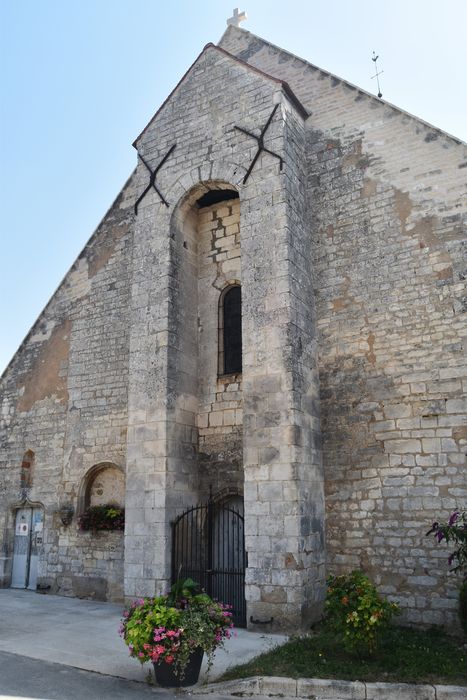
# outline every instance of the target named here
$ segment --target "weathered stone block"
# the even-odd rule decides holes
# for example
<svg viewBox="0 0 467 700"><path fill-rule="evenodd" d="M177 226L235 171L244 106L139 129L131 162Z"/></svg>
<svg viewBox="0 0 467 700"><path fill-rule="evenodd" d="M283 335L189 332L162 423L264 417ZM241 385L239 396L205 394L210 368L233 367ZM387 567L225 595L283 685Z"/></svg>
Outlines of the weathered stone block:
<svg viewBox="0 0 467 700"><path fill-rule="evenodd" d="M308 698L311 700L319 699L334 700L366 700L366 692L364 683L357 681L348 681L317 679L297 679L297 697L302 698Z"/></svg>

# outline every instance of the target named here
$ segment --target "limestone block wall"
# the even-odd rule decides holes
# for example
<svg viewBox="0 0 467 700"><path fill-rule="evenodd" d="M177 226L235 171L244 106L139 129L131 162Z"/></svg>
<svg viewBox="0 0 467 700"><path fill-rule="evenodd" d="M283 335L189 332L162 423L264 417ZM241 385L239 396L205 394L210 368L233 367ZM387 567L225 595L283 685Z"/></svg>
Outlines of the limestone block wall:
<svg viewBox="0 0 467 700"><path fill-rule="evenodd" d="M290 108L269 135L269 147L276 152L280 149L284 159L283 174L269 170L257 171L246 189L250 194L248 205L242 208L242 257L244 345L244 371L243 376L244 418L245 526L249 565L246 576L248 609L256 630L263 623L272 623L275 628L299 629L321 615L324 589L324 496L319 434L318 380L316 357L313 293L309 271L310 250L306 245L306 203L303 117Z"/></svg>
<svg viewBox="0 0 467 700"><path fill-rule="evenodd" d="M112 462L125 470L126 448L128 350L128 253L131 247L134 197L132 179L130 179L28 335L1 379L0 464L0 528L2 539L1 584L9 586L12 556L15 506L27 501L44 506L44 530L39 562L39 583L58 581L58 590L78 595L80 576L89 579L89 591L92 586L91 578L101 579L100 588L104 590L105 569L109 572L108 595L121 598L122 576L122 556L121 535L115 535L115 541L107 554L100 554L75 533L79 493L88 469L100 462ZM35 453L33 483L26 489L20 489L20 473L23 454L29 449ZM72 505L76 516L68 529L63 528L56 513L63 505ZM83 552L83 558L101 563L80 568L79 561ZM102 565L106 557L113 561L109 567Z"/></svg>
<svg viewBox="0 0 467 700"><path fill-rule="evenodd" d="M241 264L240 199L234 199L200 209L198 216L198 266L199 400L197 422L199 443L198 447L200 494L205 498L211 485L214 493L243 493L243 449L242 374L222 376L219 329L219 303L222 293L229 285L241 283Z"/></svg>
<svg viewBox="0 0 467 700"><path fill-rule="evenodd" d="M467 156L465 145L416 119L240 29L229 28L220 45L259 68L287 80L311 113L307 123L308 186L310 213L309 240L313 253L319 334L321 418L326 485L328 571L338 572L362 566L384 591L402 604L405 620L421 624L456 624L457 577L447 573L447 550L424 536L432 521L445 517L456 507L465 507L467 499L466 452L467 426L465 337L467 332L465 303Z"/></svg>
<svg viewBox="0 0 467 700"><path fill-rule="evenodd" d="M124 598L123 581L124 536L122 532L80 532L74 525L65 529L55 517L54 524L58 536L49 548L46 568L43 572L40 583L44 586L48 585L52 594L107 601L122 602Z"/></svg>

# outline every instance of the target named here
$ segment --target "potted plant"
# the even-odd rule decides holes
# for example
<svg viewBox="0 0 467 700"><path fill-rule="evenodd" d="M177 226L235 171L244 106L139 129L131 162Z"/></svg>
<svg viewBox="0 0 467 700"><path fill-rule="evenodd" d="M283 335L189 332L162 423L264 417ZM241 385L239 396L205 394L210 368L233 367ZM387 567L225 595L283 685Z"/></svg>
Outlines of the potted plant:
<svg viewBox="0 0 467 700"><path fill-rule="evenodd" d="M129 649L131 656L137 658L141 663L152 662L154 666L156 681L164 687L178 687L192 685L197 682L204 652L208 658L208 673L212 663L215 650L223 645L225 640L231 636L232 616L228 606L215 601L201 590L199 585L190 578L175 583L168 594L162 596L137 600L124 612L120 632Z"/></svg>

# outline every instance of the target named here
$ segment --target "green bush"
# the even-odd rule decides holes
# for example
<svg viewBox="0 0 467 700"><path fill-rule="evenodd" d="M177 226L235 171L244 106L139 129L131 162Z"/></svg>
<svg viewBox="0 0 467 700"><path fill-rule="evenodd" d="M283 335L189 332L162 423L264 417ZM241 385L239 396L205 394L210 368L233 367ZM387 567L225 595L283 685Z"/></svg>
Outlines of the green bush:
<svg viewBox="0 0 467 700"><path fill-rule="evenodd" d="M452 572L467 571L467 511L455 510L451 515L447 522L434 522L426 535L434 535L438 543L445 541L447 545L453 543L457 548L451 553L448 559L449 566L456 565L452 568Z"/></svg>
<svg viewBox="0 0 467 700"><path fill-rule="evenodd" d="M343 645L348 651L373 653L377 646L380 635L387 629L392 617L399 612L399 606L386 600L379 595L375 587L361 571L353 571L348 574L335 577L331 577L327 580L326 621L332 630L341 637Z"/></svg>
<svg viewBox="0 0 467 700"><path fill-rule="evenodd" d="M447 522L434 522L426 535L433 535L438 543L444 542L449 545L457 547L449 554L448 562L449 566L454 565L451 571L464 574L464 581L460 588L459 599L459 618L462 627L467 634L467 510L459 510L454 511L450 516Z"/></svg>

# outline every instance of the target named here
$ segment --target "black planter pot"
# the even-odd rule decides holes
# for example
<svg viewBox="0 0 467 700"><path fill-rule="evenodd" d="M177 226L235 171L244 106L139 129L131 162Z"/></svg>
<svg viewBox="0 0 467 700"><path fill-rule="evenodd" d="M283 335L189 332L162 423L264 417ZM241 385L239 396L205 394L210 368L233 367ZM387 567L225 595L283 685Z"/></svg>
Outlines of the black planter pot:
<svg viewBox="0 0 467 700"><path fill-rule="evenodd" d="M157 684L163 687L184 687L194 685L198 680L204 653L202 647L197 647L190 656L182 679L175 674L173 664L161 663L153 663Z"/></svg>

